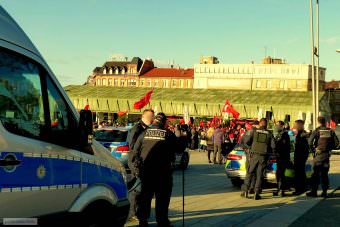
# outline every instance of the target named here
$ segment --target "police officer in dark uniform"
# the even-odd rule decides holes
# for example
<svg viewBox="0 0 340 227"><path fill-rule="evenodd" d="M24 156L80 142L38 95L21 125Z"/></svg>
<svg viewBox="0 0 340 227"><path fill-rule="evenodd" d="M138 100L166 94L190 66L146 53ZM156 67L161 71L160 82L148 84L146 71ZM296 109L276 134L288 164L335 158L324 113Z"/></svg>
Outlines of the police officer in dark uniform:
<svg viewBox="0 0 340 227"><path fill-rule="evenodd" d="M274 132L275 148L276 146L275 152L277 168L276 170L277 190L278 191L273 192L274 197L275 196L279 196L279 192L281 197L285 196L285 191L287 188L285 176L285 171L289 163L290 159L290 138L287 131L285 129L285 125L283 121L278 121L275 128Z"/></svg>
<svg viewBox="0 0 340 227"><path fill-rule="evenodd" d="M241 197L247 197L249 188L253 178L256 174L256 179L254 199L256 200L261 199L260 195L265 168L266 168L269 154L275 149L275 144L272 133L267 130L267 119L262 118L259 124L259 128L255 128L251 130L249 138L246 141L246 145L251 146L251 150L249 166L244 183L242 186L242 190Z"/></svg>
<svg viewBox="0 0 340 227"><path fill-rule="evenodd" d="M306 178L305 165L308 158L309 153L308 138L308 134L304 129L304 121L302 120L296 120L294 123L294 127L297 131L297 132L294 145L295 145L294 154L294 160L295 184L295 190L293 194L294 195L299 195L305 192L306 190Z"/></svg>
<svg viewBox="0 0 340 227"><path fill-rule="evenodd" d="M129 150L132 151L138 138L152 123L154 119L154 111L151 109L145 109L143 112L142 117L140 121L134 125L130 131L128 139L129 146ZM135 176L128 183L128 187L130 190L129 195L130 207L129 218L136 219L136 217L135 217L138 204L136 202L137 198L139 194L138 190L133 190L134 187L138 180ZM130 171L131 169L132 175L136 174L133 171L135 169L133 165L132 158L133 158L130 154L129 157L128 164Z"/></svg>
<svg viewBox="0 0 340 227"><path fill-rule="evenodd" d="M313 169L312 177L311 182L311 191L305 194L308 196L317 197L317 191L319 183L320 177L321 176L322 189L323 191L321 195L323 197L327 197L327 190L329 186L328 172L330 167L330 163L329 159L331 151L339 145L339 140L336 135L334 131L326 126L326 122L325 118L320 116L318 119L319 127L315 129L312 133L309 139L309 144L314 152Z"/></svg>
<svg viewBox="0 0 340 227"><path fill-rule="evenodd" d="M162 113L158 113L155 118L154 125L141 134L136 143L133 151L134 161L141 157L142 163L140 167L139 176L141 180L141 189L140 196L138 196L138 201L137 218L138 216L140 226L148 226L148 219L150 215L151 203L154 194L156 199L156 219L158 226L165 227L172 226L168 218L168 210L172 189L172 163L175 159L175 153L178 148L177 140L175 134L165 128L166 124L166 116Z"/></svg>
<svg viewBox="0 0 340 227"><path fill-rule="evenodd" d="M245 164L246 168L246 172L249 172L250 155L251 151L251 146L248 146L246 143L247 140L249 139L251 130L253 129L253 130L259 127L259 123L258 121L254 121L253 125L250 130L247 130L245 134L242 137L240 143L240 145L244 151L246 155L246 160ZM254 190L256 181L256 175L254 175L248 192L250 193L248 194L254 194Z"/></svg>

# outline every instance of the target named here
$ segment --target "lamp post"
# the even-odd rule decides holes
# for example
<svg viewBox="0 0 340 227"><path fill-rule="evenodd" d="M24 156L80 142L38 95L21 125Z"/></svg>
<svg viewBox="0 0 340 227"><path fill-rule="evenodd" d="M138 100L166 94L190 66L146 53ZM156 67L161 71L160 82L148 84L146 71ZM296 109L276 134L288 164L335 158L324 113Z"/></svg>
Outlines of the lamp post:
<svg viewBox="0 0 340 227"><path fill-rule="evenodd" d="M320 74L319 67L319 29L319 0L316 0L316 50L314 54L315 54L316 58L316 85L315 83L316 91L315 99L316 103L316 118L315 118L316 120L319 114L319 88L320 90L319 83L319 72Z"/></svg>
<svg viewBox="0 0 340 227"><path fill-rule="evenodd" d="M315 93L315 71L314 73L315 61L314 55L315 53L314 38L314 34L313 15L313 0L310 0L310 28L311 38L312 56L312 66L311 70L312 88L312 111L313 115L312 119L313 127L313 131L316 127L316 108L315 103L316 105L315 98L316 100Z"/></svg>

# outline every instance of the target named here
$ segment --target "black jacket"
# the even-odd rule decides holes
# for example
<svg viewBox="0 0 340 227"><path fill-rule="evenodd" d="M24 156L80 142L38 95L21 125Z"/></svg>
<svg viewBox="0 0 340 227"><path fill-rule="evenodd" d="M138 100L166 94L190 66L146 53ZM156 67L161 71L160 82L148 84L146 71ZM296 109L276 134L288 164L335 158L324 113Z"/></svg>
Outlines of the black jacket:
<svg viewBox="0 0 340 227"><path fill-rule="evenodd" d="M274 138L276 146L275 153L278 158L282 160L290 160L290 138L287 131L285 130L280 130Z"/></svg>
<svg viewBox="0 0 340 227"><path fill-rule="evenodd" d="M306 161L308 157L309 151L308 138L308 134L307 132L303 130L304 131L298 131L298 132L295 139L295 145L294 156L294 160L301 160Z"/></svg>
<svg viewBox="0 0 340 227"><path fill-rule="evenodd" d="M138 138L133 149L132 154L132 160L135 160L139 158L143 159L142 172L142 177L162 177L171 176L172 172L171 164L175 161L175 153L178 149L178 142L175 135L169 130L161 129L154 126L153 128L149 128L142 133Z"/></svg>

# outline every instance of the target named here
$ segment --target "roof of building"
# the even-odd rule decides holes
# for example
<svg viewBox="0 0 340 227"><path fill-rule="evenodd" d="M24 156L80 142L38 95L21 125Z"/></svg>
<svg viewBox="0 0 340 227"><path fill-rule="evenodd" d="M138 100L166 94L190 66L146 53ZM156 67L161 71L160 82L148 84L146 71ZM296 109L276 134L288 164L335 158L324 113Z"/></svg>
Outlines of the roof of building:
<svg viewBox="0 0 340 227"><path fill-rule="evenodd" d="M325 85L325 89L333 89L340 88L340 81L333 80L329 82L326 82Z"/></svg>
<svg viewBox="0 0 340 227"><path fill-rule="evenodd" d="M192 68L188 69L176 68L154 68L142 75L140 76L143 77L173 77L178 78L193 79L194 77L194 71Z"/></svg>
<svg viewBox="0 0 340 227"><path fill-rule="evenodd" d="M300 111L304 112L311 111L312 96L312 92L282 91L260 91L238 90L230 90L189 89L155 88L151 99L150 106L158 106L158 110L170 114L183 114L183 105L189 105L189 112L193 115L208 115L212 116L221 111L226 99L230 101L237 111L241 112L241 116L254 117L257 113L259 108L263 108L264 114L266 110L273 110L275 114L276 119L283 119L285 114L290 114L297 115ZM140 113L140 111L132 108L134 102L135 102L145 95L152 88L141 88L135 87L131 88L125 87L93 86L69 85L65 89L77 109L83 108L88 103L93 111L108 111L115 112L129 110L130 113ZM320 92L320 109L330 113L327 97L324 92Z"/></svg>
<svg viewBox="0 0 340 227"><path fill-rule="evenodd" d="M137 66L137 70L138 72L143 63L143 60L138 57L133 57L131 61L107 61L100 67L96 67L93 71L93 73L103 73L103 71L104 67L111 68L116 68L114 67L123 68L123 67L127 68L127 65L132 64L136 64Z"/></svg>

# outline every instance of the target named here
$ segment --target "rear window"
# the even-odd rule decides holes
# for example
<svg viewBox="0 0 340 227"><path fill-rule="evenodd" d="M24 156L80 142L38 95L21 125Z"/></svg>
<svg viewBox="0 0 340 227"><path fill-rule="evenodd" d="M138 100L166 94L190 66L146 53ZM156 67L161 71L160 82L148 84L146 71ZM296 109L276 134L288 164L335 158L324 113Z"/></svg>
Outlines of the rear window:
<svg viewBox="0 0 340 227"><path fill-rule="evenodd" d="M94 136L97 141L114 142L125 142L127 141L127 137L128 133L127 131L113 130L99 130L95 132Z"/></svg>

